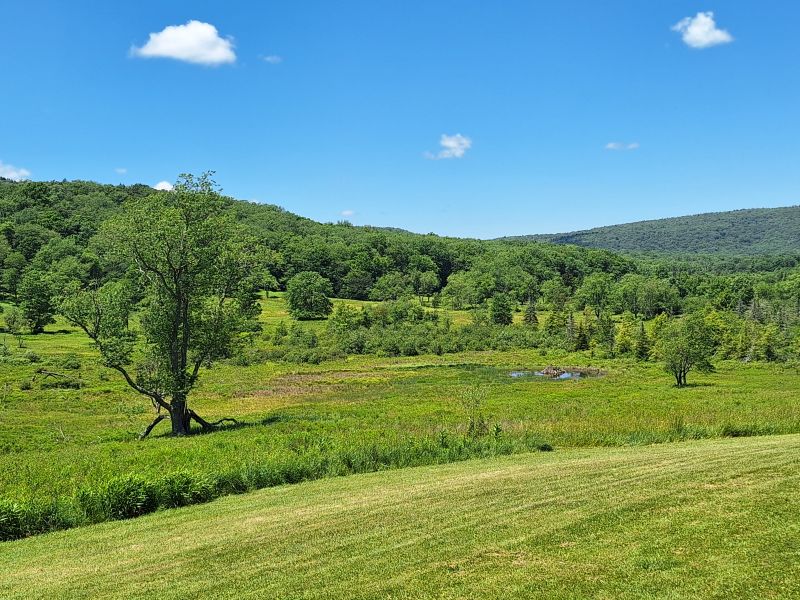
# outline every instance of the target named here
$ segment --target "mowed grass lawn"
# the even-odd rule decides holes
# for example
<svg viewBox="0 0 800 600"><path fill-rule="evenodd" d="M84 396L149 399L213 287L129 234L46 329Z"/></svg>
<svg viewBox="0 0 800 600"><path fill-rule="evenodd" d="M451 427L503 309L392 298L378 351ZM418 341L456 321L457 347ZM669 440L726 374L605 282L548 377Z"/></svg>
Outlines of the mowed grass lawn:
<svg viewBox="0 0 800 600"><path fill-rule="evenodd" d="M220 499L209 504L0 544L0 598L199 598L579 598L798 598L800 587L800 435L679 442L647 447L577 449L472 461L309 482Z"/></svg>

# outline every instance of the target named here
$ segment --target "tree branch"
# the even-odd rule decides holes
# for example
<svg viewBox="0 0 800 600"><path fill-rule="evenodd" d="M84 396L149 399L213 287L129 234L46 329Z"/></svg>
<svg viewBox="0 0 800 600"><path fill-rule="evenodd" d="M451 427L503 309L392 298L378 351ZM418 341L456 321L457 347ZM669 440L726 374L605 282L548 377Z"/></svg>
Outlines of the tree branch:
<svg viewBox="0 0 800 600"><path fill-rule="evenodd" d="M176 293L169 285L164 274L158 269L148 263L137 249L133 249L133 253L136 260L143 268L143 270L148 271L156 275L160 280L165 289L169 292L171 296L175 297Z"/></svg>
<svg viewBox="0 0 800 600"><path fill-rule="evenodd" d="M109 364L108 366L122 374L129 386L139 393L149 397L160 406L169 411L170 407L168 403L164 401L160 394L146 389L137 384L130 376L125 369L125 368L117 364Z"/></svg>

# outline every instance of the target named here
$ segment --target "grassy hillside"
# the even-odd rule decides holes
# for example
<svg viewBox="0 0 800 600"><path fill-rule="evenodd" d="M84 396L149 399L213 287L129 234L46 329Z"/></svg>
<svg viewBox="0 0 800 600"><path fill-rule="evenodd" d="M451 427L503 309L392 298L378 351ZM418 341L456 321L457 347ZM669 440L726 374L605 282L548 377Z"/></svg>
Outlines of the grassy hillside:
<svg viewBox="0 0 800 600"><path fill-rule="evenodd" d="M605 249L616 251L717 254L735 255L748 254L779 254L800 252L800 205L791 207L752 209L712 213L615 225L561 234L524 236L506 239L527 239Z"/></svg>
<svg viewBox="0 0 800 600"><path fill-rule="evenodd" d="M472 461L458 464L401 470L281 487L136 519L41 536L2 545L0 555L0 596L7 598L61 597L160 598L218 597L343 598L566 598L587 597L644 598L796 597L800 566L800 436L771 437L685 443L643 448L577 450Z"/></svg>

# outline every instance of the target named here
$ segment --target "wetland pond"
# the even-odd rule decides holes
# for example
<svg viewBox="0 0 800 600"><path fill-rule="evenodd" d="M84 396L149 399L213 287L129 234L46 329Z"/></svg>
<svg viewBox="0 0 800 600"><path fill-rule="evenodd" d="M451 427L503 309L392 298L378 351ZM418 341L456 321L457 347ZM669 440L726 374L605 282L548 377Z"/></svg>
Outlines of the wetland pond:
<svg viewBox="0 0 800 600"><path fill-rule="evenodd" d="M508 373L508 376L515 379L530 378L539 378L553 380L575 380L592 377L597 377L603 374L599 369L592 369L572 367L561 368L549 366L540 370L513 370Z"/></svg>

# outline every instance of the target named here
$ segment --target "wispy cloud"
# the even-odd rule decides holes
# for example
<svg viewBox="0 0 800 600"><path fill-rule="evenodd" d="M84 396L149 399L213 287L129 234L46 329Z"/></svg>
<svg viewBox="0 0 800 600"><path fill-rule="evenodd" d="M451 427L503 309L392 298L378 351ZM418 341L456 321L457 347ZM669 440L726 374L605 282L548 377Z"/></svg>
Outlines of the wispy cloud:
<svg viewBox="0 0 800 600"><path fill-rule="evenodd" d="M282 57L278 55L267 55L261 57L264 62L275 65L280 63L283 62L283 57Z"/></svg>
<svg viewBox="0 0 800 600"><path fill-rule="evenodd" d="M434 160L444 159L461 158L465 155L466 151L470 149L473 141L469 138L458 133L454 135L441 134L440 143L441 148L437 153L425 152L424 156L429 159Z"/></svg>
<svg viewBox="0 0 800 600"><path fill-rule="evenodd" d="M351 217L355 215L355 211L354 211L350 209L345 209L347 210L342 210L340 214L344 217Z"/></svg>
<svg viewBox="0 0 800 600"><path fill-rule="evenodd" d="M29 178L32 173L27 169L4 163L0 159L0 177L17 181L23 180Z"/></svg>
<svg viewBox="0 0 800 600"><path fill-rule="evenodd" d="M149 34L149 39L143 47L131 47L131 55L146 58L168 58L201 65L212 66L235 62L236 58L232 38L221 38L215 26L192 19L185 24L168 26L159 32Z"/></svg>
<svg viewBox="0 0 800 600"><path fill-rule="evenodd" d="M122 167L118 167L114 169L115 172L120 175L125 175L127 172L127 168Z"/></svg>
<svg viewBox="0 0 800 600"><path fill-rule="evenodd" d="M173 188L173 184L167 181L159 181L154 187L153 185L154 189L161 191L171 191Z"/></svg>
<svg viewBox="0 0 800 600"><path fill-rule="evenodd" d="M706 12L699 12L693 17L686 17L673 26L671 29L682 34L682 40L689 46L697 49L701 49L732 42L734 38L728 31L718 28L714 19L714 13L710 11Z"/></svg>
<svg viewBox="0 0 800 600"><path fill-rule="evenodd" d="M610 142L605 145L605 149L614 151L637 150L640 146L639 142L632 142L628 143L618 142Z"/></svg>

